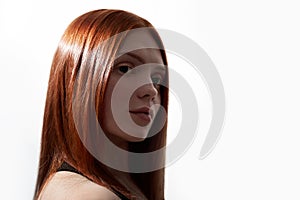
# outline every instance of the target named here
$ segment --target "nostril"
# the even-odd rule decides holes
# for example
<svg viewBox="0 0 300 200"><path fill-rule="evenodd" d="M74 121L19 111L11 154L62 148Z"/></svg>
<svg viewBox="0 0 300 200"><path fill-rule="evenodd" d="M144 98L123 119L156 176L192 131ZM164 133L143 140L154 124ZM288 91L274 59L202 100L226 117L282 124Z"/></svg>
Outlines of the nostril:
<svg viewBox="0 0 300 200"><path fill-rule="evenodd" d="M158 91L156 87L152 84L147 84L143 86L138 89L139 98L140 97L146 97L151 98L155 97L158 93Z"/></svg>

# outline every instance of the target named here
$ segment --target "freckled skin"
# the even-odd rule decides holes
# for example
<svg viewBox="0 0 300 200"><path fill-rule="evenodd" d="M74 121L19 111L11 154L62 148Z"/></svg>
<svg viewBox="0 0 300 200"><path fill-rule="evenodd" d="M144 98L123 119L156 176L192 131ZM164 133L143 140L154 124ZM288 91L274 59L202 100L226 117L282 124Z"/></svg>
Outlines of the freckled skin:
<svg viewBox="0 0 300 200"><path fill-rule="evenodd" d="M117 83L126 72L126 67L129 69L145 64L153 63L163 65L162 55L158 49L138 49L133 52L135 57L125 54L116 59L114 69L109 78L104 99L104 107L103 128L106 133L115 135L126 141L134 142L135 141L141 141L146 138L148 132L150 127L145 125L153 122L152 118L150 123L147 122L138 114L129 113L133 121L139 126L145 126L145 128L135 137L126 133L119 127L114 119L111 108L111 100L113 91ZM161 104L161 99L159 89L153 84L145 84L135 90L129 100L129 105L127 105L125 95L128 91L128 84L120 84L122 94L118 94L117 104L121 105L119 111L117 112L125 115L131 110L143 107L150 107L154 104ZM136 80L141 79L149 79L149 83L164 75L157 75L157 71L154 66L149 65L143 69L142 73L135 73L132 75ZM148 42L157 43L155 41L149 33L143 34L143 40L135 40L135 45L140 44L142 47L146 40ZM125 42L119 51L122 52L122 48L132 41L133 36L129 35L125 40ZM126 124L126 118L121 120ZM152 113L154 117L156 113Z"/></svg>

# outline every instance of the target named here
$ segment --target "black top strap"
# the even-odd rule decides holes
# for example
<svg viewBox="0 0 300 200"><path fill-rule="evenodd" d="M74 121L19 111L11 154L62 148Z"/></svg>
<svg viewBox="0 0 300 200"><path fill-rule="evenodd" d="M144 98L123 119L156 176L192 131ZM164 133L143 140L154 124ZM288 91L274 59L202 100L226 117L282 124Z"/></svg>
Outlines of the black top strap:
<svg viewBox="0 0 300 200"><path fill-rule="evenodd" d="M70 165L66 162L63 162L61 166L56 170L59 171L67 171L79 174L83 176L84 176L83 174ZM122 200L131 200L129 199L121 193L118 191L114 189L113 189L112 193L113 192Z"/></svg>
<svg viewBox="0 0 300 200"><path fill-rule="evenodd" d="M82 175L84 175L66 162L63 162L61 166L56 170L59 171L67 171L75 173Z"/></svg>

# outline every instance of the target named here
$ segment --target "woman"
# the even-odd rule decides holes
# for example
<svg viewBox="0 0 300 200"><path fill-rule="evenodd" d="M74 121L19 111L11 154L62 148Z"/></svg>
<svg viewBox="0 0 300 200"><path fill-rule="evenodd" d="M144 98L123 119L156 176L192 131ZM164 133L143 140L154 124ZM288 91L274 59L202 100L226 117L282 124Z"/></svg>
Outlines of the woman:
<svg viewBox="0 0 300 200"><path fill-rule="evenodd" d="M51 199L139 199L164 199L164 167L167 123L168 83L168 73L166 55L158 34L150 23L144 19L131 13L120 10L96 10L84 14L75 19L67 28L60 42L53 59L48 86L47 97L45 106L38 176L34 199L44 200ZM129 155L148 155L149 152L160 152L153 157L135 160Z"/></svg>

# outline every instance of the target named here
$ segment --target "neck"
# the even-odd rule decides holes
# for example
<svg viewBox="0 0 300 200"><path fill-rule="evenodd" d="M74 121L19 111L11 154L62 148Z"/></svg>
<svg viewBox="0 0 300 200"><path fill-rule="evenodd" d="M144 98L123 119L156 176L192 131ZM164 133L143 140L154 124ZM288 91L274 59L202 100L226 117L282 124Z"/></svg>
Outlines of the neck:
<svg viewBox="0 0 300 200"><path fill-rule="evenodd" d="M123 167L126 166L125 171L127 172L120 171L117 169L111 169L109 168L110 173L129 191L133 194L140 198L142 200L146 199L145 197L138 187L134 182L129 172L129 163L128 154L126 154L126 158L123 158L118 160L114 160L114 159L118 159L118 156L112 155L110 155L110 159L120 164L120 166L122 165ZM109 134L108 137L114 144L126 151L128 151L128 146L129 143L125 140L119 137L112 134Z"/></svg>

